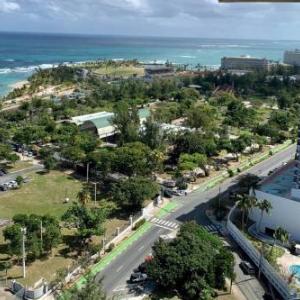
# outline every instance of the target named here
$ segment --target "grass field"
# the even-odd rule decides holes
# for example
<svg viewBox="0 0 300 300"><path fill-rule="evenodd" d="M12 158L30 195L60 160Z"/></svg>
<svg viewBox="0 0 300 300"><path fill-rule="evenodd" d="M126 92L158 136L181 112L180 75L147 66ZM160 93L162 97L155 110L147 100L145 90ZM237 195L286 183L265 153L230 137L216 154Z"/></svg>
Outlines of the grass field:
<svg viewBox="0 0 300 300"><path fill-rule="evenodd" d="M28 183L23 185L21 189L4 193L0 193L0 218L11 218L18 213L23 213L50 214L59 218L67 209L76 198L77 193L81 188L81 182L75 179L71 176L59 171L52 171L48 174L34 174L27 176L32 180ZM74 257L63 257L60 252L67 245L61 244L59 247L53 250L53 255L46 259L38 260L27 266L27 276L26 280L20 277L22 273L22 269L20 265L13 266L8 272L9 278L16 279L20 282L25 284L32 285L42 277L51 282L55 277L56 271L62 268L66 268L72 264ZM123 227L128 221L114 218L107 220L105 226L107 230L105 235L110 236L116 232L117 227ZM4 247L5 242L2 234L2 230L0 227L0 249ZM0 254L0 262L7 259L9 257L4 253ZM102 239L99 236L94 242L100 247ZM67 196L70 200L70 204L66 204L62 203ZM64 230L63 229L62 234L73 234ZM4 276L3 272L0 272L0 278Z"/></svg>
<svg viewBox="0 0 300 300"><path fill-rule="evenodd" d="M53 171L48 174L33 174L28 176L31 180L30 182L23 185L20 189L3 193L0 193L0 218L11 218L18 213L24 213L31 214L29 213L42 214L50 214L59 217L64 213L70 204L63 204L64 200L67 196L71 201L76 200L76 196L81 187L81 183L77 180L70 176L58 171Z"/></svg>
<svg viewBox="0 0 300 300"><path fill-rule="evenodd" d="M144 68L141 67L131 66L122 65L122 66L115 67L113 66L104 67L104 66L93 70L93 72L99 75L104 75L120 77L126 77L134 75L143 76L144 74Z"/></svg>
<svg viewBox="0 0 300 300"><path fill-rule="evenodd" d="M33 165L31 161L19 161L14 164L10 164L6 166L6 169L10 172L14 172L25 169L32 167Z"/></svg>

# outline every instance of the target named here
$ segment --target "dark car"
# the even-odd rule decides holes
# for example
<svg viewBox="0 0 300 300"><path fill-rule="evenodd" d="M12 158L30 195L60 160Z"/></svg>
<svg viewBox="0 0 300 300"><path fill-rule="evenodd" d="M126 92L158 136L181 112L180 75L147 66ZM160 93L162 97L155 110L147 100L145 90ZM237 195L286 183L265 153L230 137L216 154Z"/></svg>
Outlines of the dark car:
<svg viewBox="0 0 300 300"><path fill-rule="evenodd" d="M240 264L240 268L242 269L245 274L250 275L256 274L255 273L255 268L250 262L246 261L242 261Z"/></svg>
<svg viewBox="0 0 300 300"><path fill-rule="evenodd" d="M131 274L129 282L132 283L138 283L145 282L148 278L147 274L139 272L137 273L135 273Z"/></svg>
<svg viewBox="0 0 300 300"><path fill-rule="evenodd" d="M146 264L145 262L143 263L137 267L137 268L132 271L135 273L146 273Z"/></svg>
<svg viewBox="0 0 300 300"><path fill-rule="evenodd" d="M5 185L0 185L0 191L7 191L8 189L9 188Z"/></svg>
<svg viewBox="0 0 300 300"><path fill-rule="evenodd" d="M7 172L5 169L0 169L0 173L1 171L4 175L8 173Z"/></svg>
<svg viewBox="0 0 300 300"><path fill-rule="evenodd" d="M174 197L173 196L172 192L170 190L164 189L162 191L163 197L170 198Z"/></svg>

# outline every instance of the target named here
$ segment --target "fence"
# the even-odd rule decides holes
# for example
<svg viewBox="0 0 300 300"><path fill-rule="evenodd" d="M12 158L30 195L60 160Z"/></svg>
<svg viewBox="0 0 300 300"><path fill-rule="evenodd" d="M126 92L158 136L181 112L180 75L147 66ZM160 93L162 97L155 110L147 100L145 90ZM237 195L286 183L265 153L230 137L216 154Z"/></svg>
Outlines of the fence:
<svg viewBox="0 0 300 300"><path fill-rule="evenodd" d="M145 209L137 213L129 218L128 222L118 229L113 235L107 236L103 239L103 243L101 251L93 255L88 255L87 259L87 263L91 264L97 259L102 256L105 252L111 245L116 243L128 235L131 231L134 225L142 219L146 217L145 212L149 212L154 206L152 202ZM52 286L50 289L48 284L41 281L40 284L36 284L39 287L27 289L21 284L16 281L11 281L9 286L10 290L14 293L17 298L26 299L40 299L51 292L50 290L55 291L59 286ZM65 278L65 282L67 283L71 281L75 278L82 273L82 267L78 264L74 264L68 269L68 273Z"/></svg>
<svg viewBox="0 0 300 300"><path fill-rule="evenodd" d="M228 217L227 224L227 229L231 236L249 257L252 261L261 271L268 280L281 296L286 300L300 300L300 295L296 291L291 289L287 283L278 273L259 252L253 245L234 224L231 220L232 217L236 208L236 204L231 210Z"/></svg>
<svg viewBox="0 0 300 300"><path fill-rule="evenodd" d="M46 282L41 282L40 285L34 288L27 288L22 285L14 280L12 282L11 280L10 287L11 291L15 294L16 297L23 299L39 299L43 296L48 292L48 286Z"/></svg>

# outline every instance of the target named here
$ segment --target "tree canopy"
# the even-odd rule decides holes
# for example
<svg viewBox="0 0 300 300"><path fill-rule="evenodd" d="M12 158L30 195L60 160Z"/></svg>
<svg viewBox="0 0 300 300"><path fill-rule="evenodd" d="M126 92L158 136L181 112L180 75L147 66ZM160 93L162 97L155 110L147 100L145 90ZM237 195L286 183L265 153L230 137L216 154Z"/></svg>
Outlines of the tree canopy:
<svg viewBox="0 0 300 300"><path fill-rule="evenodd" d="M208 295L214 295L214 288L220 289L225 287L225 277L233 277L234 258L231 252L225 248L219 238L208 233L205 229L193 222L183 224L178 235L173 241L169 242L160 240L154 244L153 251L153 259L148 262L147 267L147 272L152 279L162 288L168 291L178 291L184 299L207 299Z"/></svg>
<svg viewBox="0 0 300 300"><path fill-rule="evenodd" d="M120 207L124 209L128 209L131 211L135 211L140 210L143 206L145 200L150 199L157 195L159 191L159 186L154 182L146 178L142 177L134 177L124 181L114 184L112 191L112 196L113 200L117 202Z"/></svg>
<svg viewBox="0 0 300 300"><path fill-rule="evenodd" d="M58 245L61 240L61 235L60 228L58 220L54 217L47 215L42 216L31 214L33 215L18 214L13 217L14 224L5 228L3 233L5 240L9 240L9 250L10 254L20 256L21 254L22 237L21 228L26 228L26 240L25 244L26 250L27 255L33 260L39 257L45 253L49 253L52 249ZM41 237L41 229L42 231L42 240Z"/></svg>

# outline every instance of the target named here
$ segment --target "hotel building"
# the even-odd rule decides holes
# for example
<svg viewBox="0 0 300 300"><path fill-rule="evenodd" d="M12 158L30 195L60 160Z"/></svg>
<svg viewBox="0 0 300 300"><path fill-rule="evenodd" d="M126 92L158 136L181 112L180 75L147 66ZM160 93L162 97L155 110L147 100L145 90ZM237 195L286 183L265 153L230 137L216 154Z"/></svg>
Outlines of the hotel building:
<svg viewBox="0 0 300 300"><path fill-rule="evenodd" d="M221 69L224 70L228 71L237 70L258 71L268 71L270 68L272 64L267 59L263 58L256 58L248 56L242 56L240 57L223 57L221 61Z"/></svg>

